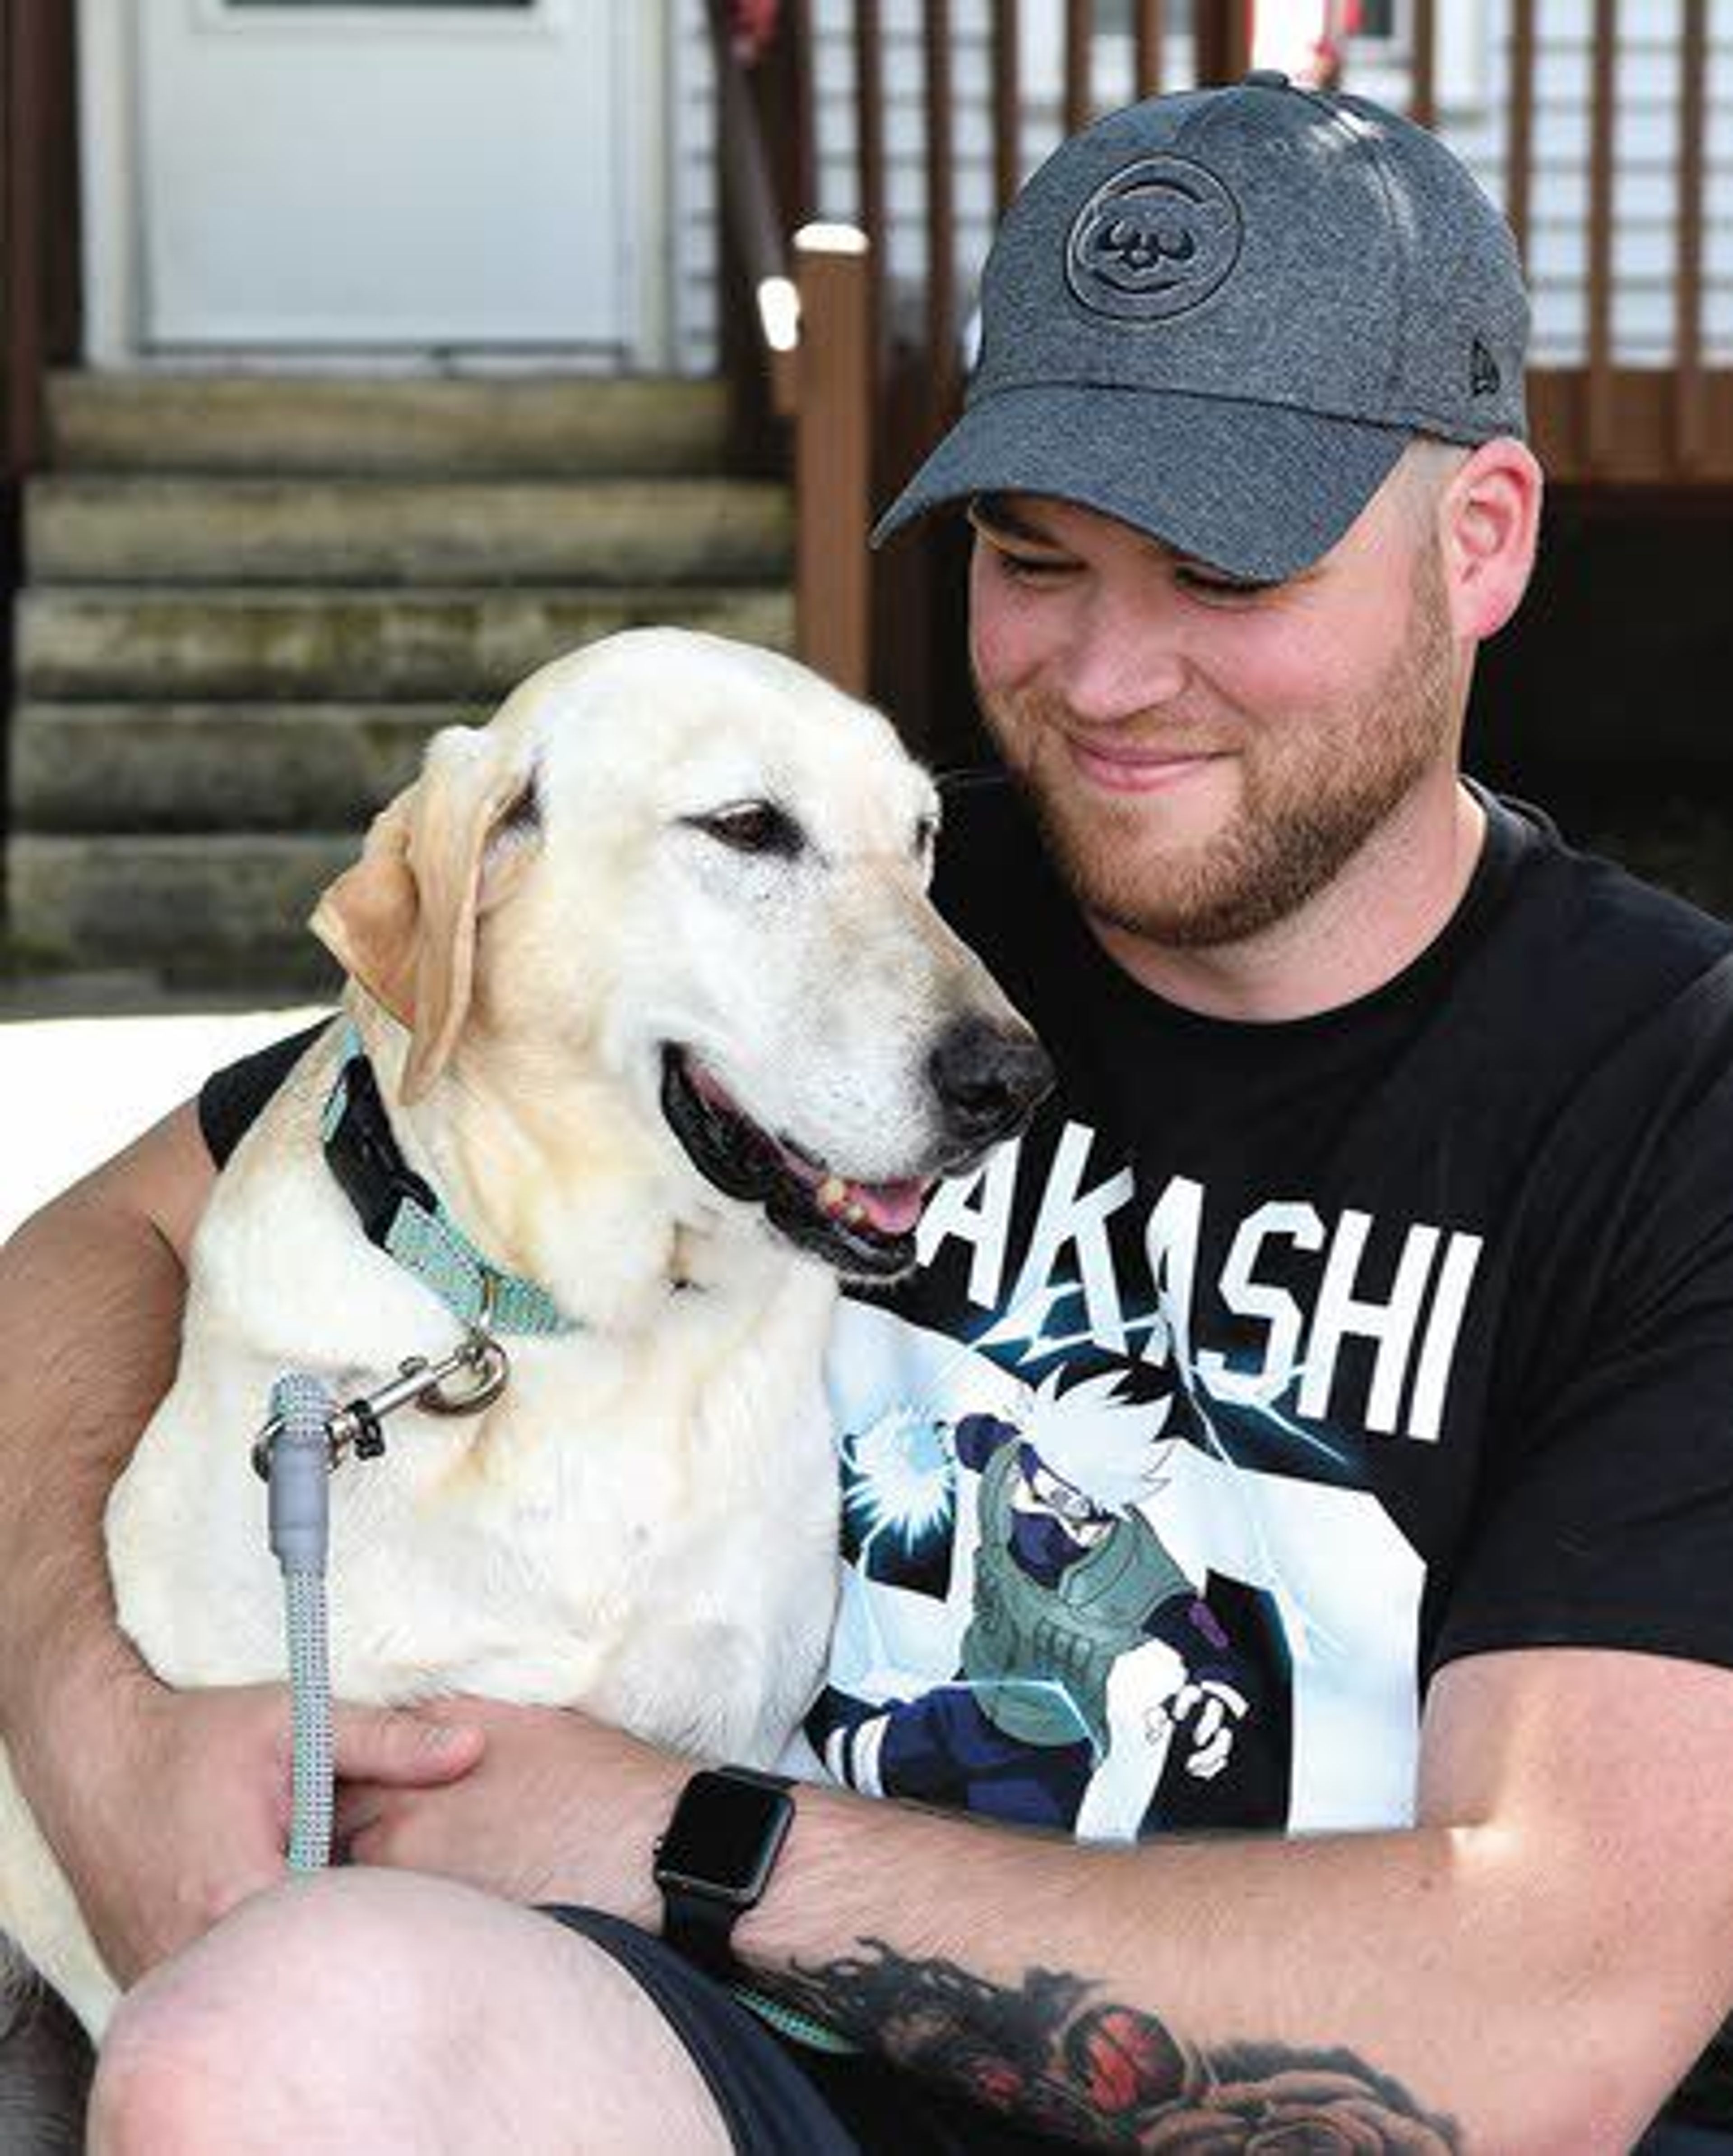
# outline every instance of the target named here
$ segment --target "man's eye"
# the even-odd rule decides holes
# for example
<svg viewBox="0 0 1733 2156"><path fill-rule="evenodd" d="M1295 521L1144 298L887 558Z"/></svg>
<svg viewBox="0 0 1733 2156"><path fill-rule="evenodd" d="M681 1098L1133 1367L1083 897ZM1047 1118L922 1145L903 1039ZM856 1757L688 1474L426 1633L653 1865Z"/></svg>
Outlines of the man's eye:
<svg viewBox="0 0 1733 2156"><path fill-rule="evenodd" d="M769 802L756 801L738 803L682 819L691 826L740 853L794 859L802 851L805 841L800 828L784 810Z"/></svg>
<svg viewBox="0 0 1733 2156"><path fill-rule="evenodd" d="M1185 588L1207 597L1250 599L1277 588L1272 583L1242 581L1216 576L1206 570L1185 565L1175 571L1175 580Z"/></svg>
<svg viewBox="0 0 1733 2156"><path fill-rule="evenodd" d="M1032 582L1052 579L1066 572L1072 565L1064 557L1017 554L1000 547L995 550L1005 572L1020 581Z"/></svg>

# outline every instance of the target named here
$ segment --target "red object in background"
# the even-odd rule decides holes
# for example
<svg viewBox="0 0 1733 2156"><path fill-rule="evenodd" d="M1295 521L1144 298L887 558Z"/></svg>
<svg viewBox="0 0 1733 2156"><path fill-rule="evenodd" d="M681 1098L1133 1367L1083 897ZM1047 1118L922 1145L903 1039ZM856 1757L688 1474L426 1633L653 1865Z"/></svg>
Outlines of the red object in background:
<svg viewBox="0 0 1733 2156"><path fill-rule="evenodd" d="M1340 85L1345 62L1346 40L1360 28L1360 0L1329 0L1325 8L1323 30L1314 49L1317 60L1317 80L1319 87L1334 88Z"/></svg>
<svg viewBox="0 0 1733 2156"><path fill-rule="evenodd" d="M775 35L780 0L729 0L728 14L734 55L743 64L752 65L760 59Z"/></svg>
<svg viewBox="0 0 1733 2156"><path fill-rule="evenodd" d="M1247 46L1258 64L1286 67L1297 81L1309 88L1333 90L1341 83L1348 41L1361 27L1362 0L1248 0L1246 20Z"/></svg>

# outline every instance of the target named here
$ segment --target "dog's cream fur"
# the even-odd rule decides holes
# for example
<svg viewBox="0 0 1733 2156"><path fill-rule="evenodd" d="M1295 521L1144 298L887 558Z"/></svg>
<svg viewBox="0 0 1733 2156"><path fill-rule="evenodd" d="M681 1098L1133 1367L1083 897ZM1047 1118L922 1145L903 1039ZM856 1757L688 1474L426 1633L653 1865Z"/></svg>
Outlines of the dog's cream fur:
<svg viewBox="0 0 1733 2156"><path fill-rule="evenodd" d="M489 727L441 733L417 783L378 818L362 860L323 899L314 923L352 977L348 998L406 1158L496 1262L542 1282L581 1328L566 1338L512 1340L512 1380L501 1403L475 1420L395 1418L385 1459L344 1464L331 1483L333 1685L354 1701L406 1701L460 1690L585 1707L668 1745L753 1763L777 1756L816 1684L834 1603L836 1483L819 1372L835 1277L696 1172L659 1106L661 1044L684 1044L758 1122L861 1183L929 1177L947 1163L928 1068L935 1038L960 1018L1016 1031L1016 1014L928 905L921 834L935 798L882 719L784 659L677 631L639 631L548 665L513 693ZM280 1593L249 1451L274 1378L286 1367L319 1372L343 1398L390 1376L403 1357L448 1352L460 1330L427 1289L365 1240L321 1154L318 1127L340 1050L334 1025L304 1057L223 1173L196 1242L180 1371L111 1503L108 1544L121 1622L160 1675L177 1686L280 1679L284 1665ZM0 1924L95 2030L115 1995L66 1886L0 1758ZM799 854L741 852L701 820L765 799L782 804L805 834Z"/></svg>

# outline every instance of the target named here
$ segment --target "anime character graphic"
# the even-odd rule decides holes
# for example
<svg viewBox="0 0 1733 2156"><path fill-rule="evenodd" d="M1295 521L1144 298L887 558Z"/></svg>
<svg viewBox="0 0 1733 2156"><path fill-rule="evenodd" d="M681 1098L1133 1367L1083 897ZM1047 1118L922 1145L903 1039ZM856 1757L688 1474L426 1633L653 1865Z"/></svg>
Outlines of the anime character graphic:
<svg viewBox="0 0 1733 2156"><path fill-rule="evenodd" d="M1142 1405L1118 1399L1113 1375L1088 1378L1062 1392L1057 1372L1027 1397L1016 1421L980 1412L928 1425L928 1441L942 1446L949 1479L953 1527L951 1594L959 1594L967 1614L954 1679L905 1697L870 1701L830 1687L809 1713L806 1733L836 1779L866 1791L963 1807L1006 1820L1123 1840L1152 1825L1150 1803L1171 1754L1193 1780L1209 1780L1226 1765L1250 1697L1230 1640L1143 1509L1159 1491L1168 1402ZM962 1532L972 1500L974 1540Z"/></svg>

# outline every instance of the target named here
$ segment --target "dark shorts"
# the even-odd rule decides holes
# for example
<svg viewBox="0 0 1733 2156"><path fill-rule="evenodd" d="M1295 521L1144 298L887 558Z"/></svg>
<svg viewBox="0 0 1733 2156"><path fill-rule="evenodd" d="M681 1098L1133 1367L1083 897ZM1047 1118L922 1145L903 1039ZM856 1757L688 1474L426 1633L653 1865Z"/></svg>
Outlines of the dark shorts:
<svg viewBox="0 0 1733 2156"><path fill-rule="evenodd" d="M985 2111L945 2097L871 2058L830 2056L774 2034L759 2018L656 1938L618 1919L588 1909L558 1906L545 1912L605 1951L641 1989L683 2046L705 2082L737 2150L747 2156L1052 2156L1053 2141L1017 2132Z"/></svg>

